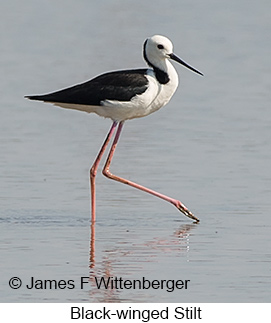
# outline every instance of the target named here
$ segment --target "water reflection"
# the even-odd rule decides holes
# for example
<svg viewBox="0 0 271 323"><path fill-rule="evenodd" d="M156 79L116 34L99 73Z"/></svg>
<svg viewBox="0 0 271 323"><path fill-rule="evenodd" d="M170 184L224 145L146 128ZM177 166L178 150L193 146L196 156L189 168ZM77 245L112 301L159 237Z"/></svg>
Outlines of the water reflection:
<svg viewBox="0 0 271 323"><path fill-rule="evenodd" d="M90 253L89 264L90 268L94 268L95 264L95 222L92 222L90 226Z"/></svg>
<svg viewBox="0 0 271 323"><path fill-rule="evenodd" d="M162 236L161 231L149 232L143 242L140 238L136 241L130 236L131 242L123 241L123 236L119 235L117 242L112 241L112 247L103 249L102 240L98 239L96 242L95 235L95 222L90 225L90 241L89 264L89 279L92 287L89 292L89 296L92 301L106 302L133 301L141 301L149 295L143 290L136 290L137 297L133 296L129 291L117 288L106 288L102 283L99 289L97 286L101 279L107 282L121 277L130 280L143 278L138 275L147 262L149 268L156 267L163 256L168 256L172 257L173 253L175 258L180 255L188 259L190 248L190 239L191 231L195 229L199 225L194 223L181 225L170 234L172 235ZM152 277L147 274L145 274L148 279ZM154 233L151 238L149 237L151 233ZM96 243L99 244L97 249Z"/></svg>

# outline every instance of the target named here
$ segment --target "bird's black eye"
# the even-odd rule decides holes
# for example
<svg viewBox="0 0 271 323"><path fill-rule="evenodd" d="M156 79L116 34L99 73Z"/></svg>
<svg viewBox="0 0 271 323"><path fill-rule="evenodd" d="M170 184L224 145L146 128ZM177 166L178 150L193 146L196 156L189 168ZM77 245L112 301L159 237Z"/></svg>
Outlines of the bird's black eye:
<svg viewBox="0 0 271 323"><path fill-rule="evenodd" d="M157 47L159 49L164 49L164 46L162 44L158 44Z"/></svg>

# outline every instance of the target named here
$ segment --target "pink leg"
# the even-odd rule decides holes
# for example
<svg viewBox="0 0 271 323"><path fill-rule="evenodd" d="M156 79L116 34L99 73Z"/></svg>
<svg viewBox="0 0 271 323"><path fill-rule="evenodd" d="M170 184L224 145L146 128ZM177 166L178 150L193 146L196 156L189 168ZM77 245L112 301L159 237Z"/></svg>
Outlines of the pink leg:
<svg viewBox="0 0 271 323"><path fill-rule="evenodd" d="M128 185L146 192L165 200L171 203L176 207L184 214L199 223L199 219L194 216L186 207L186 206L179 201L157 192L140 185L133 182L117 176L112 174L109 169L119 138L123 126L123 122L120 122L117 131L111 148L104 167L103 170L103 174L107 177L111 179L115 180Z"/></svg>
<svg viewBox="0 0 271 323"><path fill-rule="evenodd" d="M92 219L92 223L96 222L95 221L96 207L96 200L95 183L95 179L97 171L98 166L103 155L114 132L117 125L117 122L114 121L111 127L103 144L97 156L93 165L90 170L90 176L91 196L91 207Z"/></svg>

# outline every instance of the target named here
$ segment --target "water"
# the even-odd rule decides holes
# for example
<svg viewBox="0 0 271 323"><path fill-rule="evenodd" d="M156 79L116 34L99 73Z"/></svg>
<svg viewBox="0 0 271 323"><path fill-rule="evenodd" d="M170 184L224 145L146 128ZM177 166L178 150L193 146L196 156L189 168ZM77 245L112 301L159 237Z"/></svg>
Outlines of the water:
<svg viewBox="0 0 271 323"><path fill-rule="evenodd" d="M65 5L52 1L23 1L12 0L1 4L1 61L0 174L1 178L0 195L1 302L270 302L271 257L270 246L271 137L270 88L270 2L266 0L249 4L243 0L220 3L210 0L195 5L178 1L150 3L142 0L133 4L123 1L101 1L92 5L89 1L66 1ZM108 180L99 174L97 181L97 221L94 232L90 227L88 171L110 126L110 121L75 111L67 111L37 102L23 100L23 95L48 92L82 81L109 70L144 66L141 47L145 38L156 33L165 34L173 40L176 54L206 74L203 78L179 66L180 86L169 105L151 116L126 123L112 166L113 172L181 200L202 220L199 224L194 224L171 205L154 197ZM164 289L97 290L94 285L95 277L120 277L127 280L143 279L156 280L190 280L188 288L169 292ZM74 289L26 289L32 277L38 280L74 281ZM24 284L20 289L12 290L8 285L9 278L20 277ZM89 284L80 290L80 277L88 277Z"/></svg>

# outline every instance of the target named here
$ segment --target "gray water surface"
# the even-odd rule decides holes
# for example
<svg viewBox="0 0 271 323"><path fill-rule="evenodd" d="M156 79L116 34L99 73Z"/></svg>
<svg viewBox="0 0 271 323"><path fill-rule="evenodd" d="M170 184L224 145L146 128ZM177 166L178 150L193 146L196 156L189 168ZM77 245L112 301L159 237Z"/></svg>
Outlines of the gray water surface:
<svg viewBox="0 0 271 323"><path fill-rule="evenodd" d="M154 2L100 1L94 4L87 1L25 1L11 0L0 5L1 42L0 63L1 112L0 123L0 246L1 260L0 301L5 302L270 302L271 261L270 240L271 173L270 50L270 1L263 0L253 3L242 0L222 3L212 0L196 4L182 1ZM99 173L97 179L97 222L92 233L90 226L89 169L110 127L110 120L75 111L69 111L38 102L24 100L23 95L44 93L82 82L108 70L143 67L142 44L147 37L158 33L168 36L175 45L175 53L206 75L201 77L176 64L180 79L179 88L170 103L160 111L145 118L126 122L112 165L112 172L181 200L202 222L194 224L171 205L152 196L107 179ZM100 290L94 287L95 277L121 277L127 280L143 279L158 280L190 280L189 288L169 292L164 289L150 289ZM75 287L71 289L26 289L31 277L40 280L73 280ZM20 289L11 289L8 284L11 277L20 277L23 283ZM80 290L80 277L89 277L89 286Z"/></svg>

